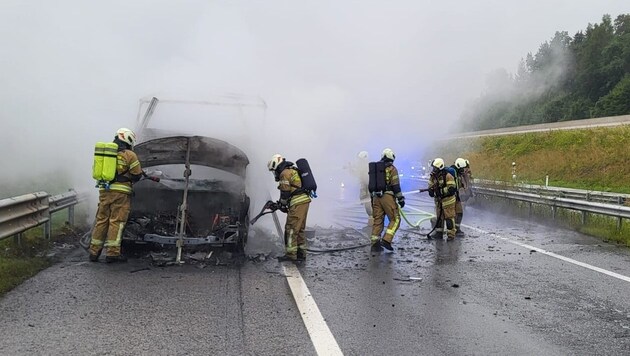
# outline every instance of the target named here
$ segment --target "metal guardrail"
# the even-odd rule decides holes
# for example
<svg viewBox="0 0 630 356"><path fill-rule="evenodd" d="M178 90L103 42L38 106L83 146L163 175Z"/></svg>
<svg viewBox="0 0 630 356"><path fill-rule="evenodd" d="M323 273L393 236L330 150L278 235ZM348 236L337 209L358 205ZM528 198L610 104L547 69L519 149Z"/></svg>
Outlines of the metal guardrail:
<svg viewBox="0 0 630 356"><path fill-rule="evenodd" d="M511 190L547 196L552 196L562 198L574 199L588 201L619 205L627 205L630 201L630 194L583 190L579 189L535 185L477 179L476 179L474 181L475 187L481 187Z"/></svg>
<svg viewBox="0 0 630 356"><path fill-rule="evenodd" d="M475 186L474 190L476 195L492 196L521 201L529 203L529 212L531 215L532 204L538 204L550 206L552 210L552 219L555 219L557 208L563 208L582 212L582 224L586 222L587 213L599 214L617 218L617 229L621 229L623 219L630 219L630 207L590 201L585 200L565 198L510 190L504 190L479 186Z"/></svg>
<svg viewBox="0 0 630 356"><path fill-rule="evenodd" d="M79 194L73 190L59 195L51 196L45 192L37 192L0 200L0 241L13 235L18 243L22 233L30 229L44 224L44 235L48 240L51 236L51 214L68 208L68 221L70 225L74 225L74 206L86 198L86 194Z"/></svg>

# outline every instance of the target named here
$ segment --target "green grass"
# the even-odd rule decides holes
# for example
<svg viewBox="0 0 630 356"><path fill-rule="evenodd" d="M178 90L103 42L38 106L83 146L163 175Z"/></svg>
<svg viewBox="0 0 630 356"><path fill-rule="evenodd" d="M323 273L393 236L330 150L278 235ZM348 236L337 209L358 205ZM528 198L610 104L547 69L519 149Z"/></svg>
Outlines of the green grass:
<svg viewBox="0 0 630 356"><path fill-rule="evenodd" d="M41 257L0 257L0 297L27 279L33 276L50 265L50 261L48 259Z"/></svg>
<svg viewBox="0 0 630 356"><path fill-rule="evenodd" d="M435 157L442 157L449 164L460 156L469 160L475 178L512 182L512 162L516 163L516 182L520 183L544 185L547 175L551 186L630 194L630 185L627 180L630 175L630 149L626 146L630 139L630 125L613 127L540 132L443 141L433 147L423 159L427 161ZM581 216L578 212L578 220L569 213L565 214L559 210L557 222L584 233L630 246L630 222L624 221L621 231L617 231L617 220L609 217L589 215L586 225L581 225ZM520 205L512 203L509 207L501 203L500 207L512 209L514 213L521 214L523 209L513 209ZM542 212L533 215L543 217L550 214L550 208L541 208Z"/></svg>
<svg viewBox="0 0 630 356"><path fill-rule="evenodd" d="M432 152L428 152L425 160L439 156L452 163L457 157L464 157L470 161L474 176L478 178L509 181L512 174L512 162L516 162L517 181L534 184L544 184L546 176L549 176L550 185L583 189L630 193L630 187L627 183L627 178L630 174L630 153L626 143L630 141L630 125L616 127L542 132L464 139L449 141L447 145L440 145Z"/></svg>
<svg viewBox="0 0 630 356"><path fill-rule="evenodd" d="M50 259L45 257L51 246L51 241L44 239L43 225L24 232L19 244L16 244L13 238L8 238L4 240L0 241L0 296L1 296L29 278L35 275L42 270L50 266L54 262ZM56 241L61 236L65 236L69 235L65 224L67 216L65 212L60 212L52 215L52 230L53 234L52 241ZM82 212L76 215L81 215Z"/></svg>

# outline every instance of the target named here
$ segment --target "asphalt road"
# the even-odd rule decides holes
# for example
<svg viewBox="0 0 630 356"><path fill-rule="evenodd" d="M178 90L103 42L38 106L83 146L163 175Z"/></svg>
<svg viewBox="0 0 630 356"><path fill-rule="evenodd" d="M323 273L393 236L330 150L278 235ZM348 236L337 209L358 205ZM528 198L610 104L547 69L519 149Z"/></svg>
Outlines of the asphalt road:
<svg viewBox="0 0 630 356"><path fill-rule="evenodd" d="M288 282L298 280L274 260L259 254L243 261L217 252L208 262L158 268L145 258L136 258L125 264L88 263L85 252L77 249L61 263L47 269L0 299L0 355L128 355L132 354L163 355L314 355L323 347L336 345L344 355L568 355L630 355L630 250L560 228L467 208L464 220L465 237L451 241L426 239L428 223L415 230L403 224L394 242L395 252L371 253L368 247L328 253L313 253L298 268L308 291L296 301ZM333 226L317 227L310 249L323 249L364 244L367 240L362 207L356 203L338 202ZM431 211L431 201L417 194L408 194L406 212ZM260 241L272 239L259 230L251 240L250 252L255 251ZM329 334L308 325L318 318L318 311ZM303 305L304 298L312 298L318 310Z"/></svg>

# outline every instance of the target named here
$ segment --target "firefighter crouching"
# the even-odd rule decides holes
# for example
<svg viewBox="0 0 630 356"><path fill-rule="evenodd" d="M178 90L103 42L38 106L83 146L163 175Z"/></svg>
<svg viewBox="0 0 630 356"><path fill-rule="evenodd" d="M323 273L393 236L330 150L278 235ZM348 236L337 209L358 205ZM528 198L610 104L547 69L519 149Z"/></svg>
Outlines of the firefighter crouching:
<svg viewBox="0 0 630 356"><path fill-rule="evenodd" d="M371 238L372 250L377 252L383 247L393 252L392 241L395 233L398 229L400 225L400 213L398 204L402 208L405 204L405 200L401 190L399 178L397 170L393 163L395 159L395 154L391 149L387 148L382 151L382 159L378 162L371 162L369 165L369 176L370 180L369 187L372 197L373 223ZM384 221L386 215L389 221L389 223L381 240L381 235L384 228Z"/></svg>
<svg viewBox="0 0 630 356"><path fill-rule="evenodd" d="M435 228L433 232L430 236L432 238L441 238L443 235L443 227L445 221L447 230L447 236L449 240L454 239L456 234L455 225L455 217L456 213L455 209L457 188L455 179L445 168L444 162L442 158L437 158L432 161L432 172L429 180L428 191L430 196L434 198L437 218Z"/></svg>
<svg viewBox="0 0 630 356"><path fill-rule="evenodd" d="M143 173L137 156L132 150L137 138L132 130L121 128L117 132L113 142L118 146L117 152L115 177L113 181L100 184L99 193L99 202L96 217L96 222L92 234L89 252L89 261L97 262L103 248L106 247L106 262L126 262L126 257L121 254L121 246L123 230L127 221L131 206L132 184L141 179Z"/></svg>
<svg viewBox="0 0 630 356"><path fill-rule="evenodd" d="M274 173L275 178L279 183L280 197L279 202L280 206L280 210L287 213L284 234L286 249L285 255L278 258L281 261L302 261L306 259L307 247L307 243L305 231L307 216L311 199L307 193L302 189L302 181L298 171L292 162L286 161L281 155L275 154L268 163L268 170Z"/></svg>

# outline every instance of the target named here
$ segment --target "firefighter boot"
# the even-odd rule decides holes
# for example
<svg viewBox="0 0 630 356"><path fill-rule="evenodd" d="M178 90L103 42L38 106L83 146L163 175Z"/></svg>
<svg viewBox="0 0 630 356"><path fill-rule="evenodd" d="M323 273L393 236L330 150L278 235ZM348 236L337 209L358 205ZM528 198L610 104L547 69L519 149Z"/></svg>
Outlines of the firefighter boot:
<svg viewBox="0 0 630 356"><path fill-rule="evenodd" d="M277 259L280 262L290 261L293 262L297 261L297 257L296 256L288 255L284 255L277 257Z"/></svg>
<svg viewBox="0 0 630 356"><path fill-rule="evenodd" d="M306 250L300 249L298 249L297 254L297 261L306 261Z"/></svg>
<svg viewBox="0 0 630 356"><path fill-rule="evenodd" d="M107 263L113 263L120 262L122 263L127 262L127 257L123 255L119 255L115 256L106 256L105 261Z"/></svg>
<svg viewBox="0 0 630 356"><path fill-rule="evenodd" d="M381 242L382 247L390 251L392 251L394 250L390 242L386 240L382 239Z"/></svg>
<svg viewBox="0 0 630 356"><path fill-rule="evenodd" d="M376 242L372 243L371 247L371 251L374 252L380 252L384 249L383 248L381 244L380 241L377 240Z"/></svg>
<svg viewBox="0 0 630 356"><path fill-rule="evenodd" d="M89 257L89 261L92 262L98 262L99 256L100 255L96 255L90 254Z"/></svg>
<svg viewBox="0 0 630 356"><path fill-rule="evenodd" d="M432 233L428 235L429 238L434 239L442 239L443 237L443 230L439 230L437 229L432 232Z"/></svg>

